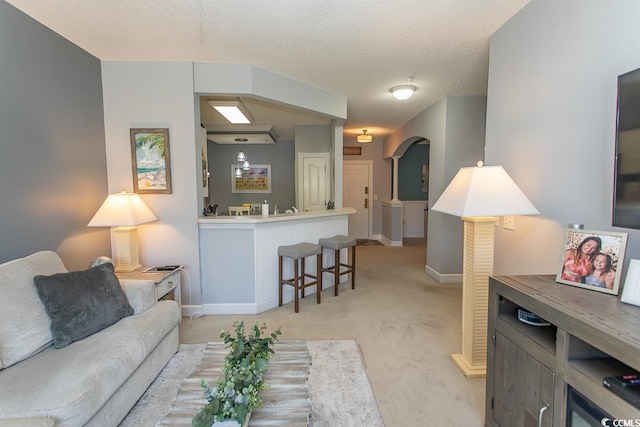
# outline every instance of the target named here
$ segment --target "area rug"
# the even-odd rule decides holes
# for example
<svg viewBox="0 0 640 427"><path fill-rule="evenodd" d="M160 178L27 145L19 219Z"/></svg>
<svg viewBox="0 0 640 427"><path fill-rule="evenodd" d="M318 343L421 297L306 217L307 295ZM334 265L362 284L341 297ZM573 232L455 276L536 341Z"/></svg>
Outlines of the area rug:
<svg viewBox="0 0 640 427"><path fill-rule="evenodd" d="M308 386L311 403L311 415L308 425L314 427L380 427L384 426L378 407L366 374L366 368L359 348L355 340L308 340L307 344L311 358L311 365L309 369ZM206 344L181 345L179 351L163 370L120 425L124 427L143 426L156 426L162 417L167 413L182 383L200 363Z"/></svg>
<svg viewBox="0 0 640 427"><path fill-rule="evenodd" d="M356 246L384 246L384 244L377 240L367 239L356 239Z"/></svg>

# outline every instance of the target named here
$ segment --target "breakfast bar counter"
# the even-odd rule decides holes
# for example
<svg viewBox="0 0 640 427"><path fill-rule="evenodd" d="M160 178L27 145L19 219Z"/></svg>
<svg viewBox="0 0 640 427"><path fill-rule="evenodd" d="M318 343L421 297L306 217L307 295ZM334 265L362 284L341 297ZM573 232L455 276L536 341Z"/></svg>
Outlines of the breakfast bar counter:
<svg viewBox="0 0 640 427"><path fill-rule="evenodd" d="M203 314L257 314L278 306L278 246L304 242L317 243L320 238L329 237L339 234L348 235L348 215L356 212L351 208L339 208L331 210L272 215L265 217L261 215L237 216L210 216L198 218ZM285 287L284 298L285 303L293 299L293 290L289 287ZM284 265L285 275L289 275L293 268L292 260L286 259ZM326 251L324 265L332 265L334 255ZM312 272L316 267L315 259L309 259L305 268ZM323 289L334 284L329 276L323 278ZM315 288L308 288L309 294L315 293Z"/></svg>

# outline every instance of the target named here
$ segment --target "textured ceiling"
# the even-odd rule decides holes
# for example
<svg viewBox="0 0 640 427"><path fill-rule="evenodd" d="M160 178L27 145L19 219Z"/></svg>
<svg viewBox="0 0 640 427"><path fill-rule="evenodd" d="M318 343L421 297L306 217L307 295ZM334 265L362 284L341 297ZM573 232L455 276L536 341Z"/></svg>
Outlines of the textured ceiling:
<svg viewBox="0 0 640 427"><path fill-rule="evenodd" d="M6 0L11 4L100 59L119 60L186 61L221 63L247 63L348 97L347 121L344 126L345 136L358 134L364 127L377 138L385 136L446 95L486 95L489 36L530 0L179 0ZM411 75L418 90L408 101L396 101L388 91L393 86L408 83ZM286 137L287 131L279 130L280 135Z"/></svg>

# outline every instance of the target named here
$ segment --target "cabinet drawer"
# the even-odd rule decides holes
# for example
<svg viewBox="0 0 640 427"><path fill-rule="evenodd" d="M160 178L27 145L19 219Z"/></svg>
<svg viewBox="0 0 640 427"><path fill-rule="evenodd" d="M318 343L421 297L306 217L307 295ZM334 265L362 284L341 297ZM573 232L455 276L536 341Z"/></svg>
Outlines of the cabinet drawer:
<svg viewBox="0 0 640 427"><path fill-rule="evenodd" d="M157 298L159 299L166 294L176 288L179 284L179 276L174 274L164 279L157 284Z"/></svg>

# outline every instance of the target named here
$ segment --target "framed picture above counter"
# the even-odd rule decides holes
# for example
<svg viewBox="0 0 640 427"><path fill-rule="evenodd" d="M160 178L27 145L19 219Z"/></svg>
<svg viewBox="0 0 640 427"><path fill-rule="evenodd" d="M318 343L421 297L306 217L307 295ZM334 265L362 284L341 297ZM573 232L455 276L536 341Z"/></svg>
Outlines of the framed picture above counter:
<svg viewBox="0 0 640 427"><path fill-rule="evenodd" d="M236 164L231 164L231 179L232 193L272 193L271 180L271 164L252 164L248 170L242 170L242 177L235 177Z"/></svg>

